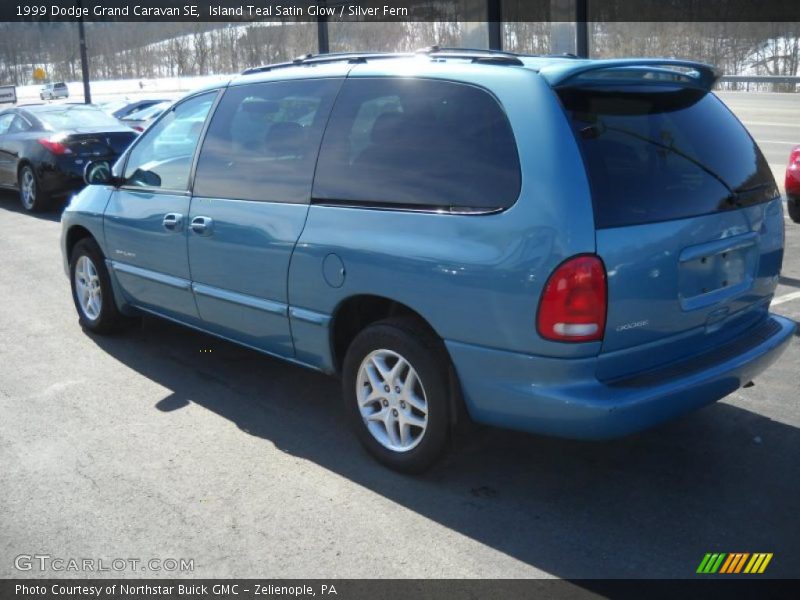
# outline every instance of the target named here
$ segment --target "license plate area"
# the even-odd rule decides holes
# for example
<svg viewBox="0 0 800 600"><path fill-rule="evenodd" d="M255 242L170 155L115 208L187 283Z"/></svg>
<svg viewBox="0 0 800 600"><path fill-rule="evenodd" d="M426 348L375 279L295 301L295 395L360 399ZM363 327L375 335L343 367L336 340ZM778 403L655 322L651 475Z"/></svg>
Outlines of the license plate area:
<svg viewBox="0 0 800 600"><path fill-rule="evenodd" d="M681 307L685 312L718 304L722 301L740 294L751 288L757 269L758 256L757 233L751 232L747 234L685 248L679 255L679 295Z"/></svg>

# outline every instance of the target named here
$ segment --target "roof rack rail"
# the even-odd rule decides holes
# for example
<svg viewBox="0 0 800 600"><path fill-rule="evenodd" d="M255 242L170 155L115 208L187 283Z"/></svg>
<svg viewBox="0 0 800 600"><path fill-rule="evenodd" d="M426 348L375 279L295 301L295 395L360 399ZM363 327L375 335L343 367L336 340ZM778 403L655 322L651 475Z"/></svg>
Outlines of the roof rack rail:
<svg viewBox="0 0 800 600"><path fill-rule="evenodd" d="M499 50L470 48L444 47L434 45L417 50L416 54L422 54L434 57L465 59L470 59L474 62L479 63L484 63L515 65L521 66L524 64L520 58L521 55L515 53Z"/></svg>
<svg viewBox="0 0 800 600"><path fill-rule="evenodd" d="M342 52L338 53L312 54L310 53L298 57L291 61L276 63L245 69L242 73L244 75L262 72L266 72L277 69L307 65L311 65L338 62L348 62L355 63L370 60L392 58L411 55L398 53L377 53L379 52L367 53Z"/></svg>
<svg viewBox="0 0 800 600"><path fill-rule="evenodd" d="M423 55L435 58L444 58L467 59L477 63L485 63L515 65L523 65L519 55L513 53L495 50L466 48L454 48L433 46L418 50L414 53L396 53L378 52L366 53L350 52L315 54L305 54L291 61L271 64L246 69L241 73L245 75L270 71L283 68L339 62L359 63L374 60L408 57Z"/></svg>

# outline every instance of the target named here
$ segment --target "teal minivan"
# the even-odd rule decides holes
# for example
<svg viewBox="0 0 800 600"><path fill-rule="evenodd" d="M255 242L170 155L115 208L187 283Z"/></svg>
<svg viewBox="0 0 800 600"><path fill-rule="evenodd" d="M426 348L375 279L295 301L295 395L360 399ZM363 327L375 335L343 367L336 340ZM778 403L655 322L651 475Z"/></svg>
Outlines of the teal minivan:
<svg viewBox="0 0 800 600"><path fill-rule="evenodd" d="M92 333L108 333L146 312L341 378L345 409L361 442L379 461L401 471L420 471L440 457L460 420L578 439L605 439L645 429L727 396L766 369L787 346L796 324L769 311L783 259L784 227L781 199L765 159L746 130L711 90L718 74L709 66L687 61L646 59L604 60L525 56L499 52L435 48L411 55L357 54L312 56L248 71L228 82L193 92L167 110L113 165L97 161L86 166L87 187L73 199L63 216L63 253L81 326Z"/></svg>

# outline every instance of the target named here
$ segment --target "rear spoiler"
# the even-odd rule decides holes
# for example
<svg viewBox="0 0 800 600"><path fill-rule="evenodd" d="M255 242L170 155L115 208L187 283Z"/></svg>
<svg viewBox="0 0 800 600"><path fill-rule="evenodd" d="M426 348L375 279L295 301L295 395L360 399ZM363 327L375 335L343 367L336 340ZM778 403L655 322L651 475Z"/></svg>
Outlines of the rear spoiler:
<svg viewBox="0 0 800 600"><path fill-rule="evenodd" d="M638 83L653 85L677 85L706 91L710 91L723 73L711 65L692 61L669 59L612 59L614 60L566 61L542 67L538 72L553 88L570 87L589 87Z"/></svg>

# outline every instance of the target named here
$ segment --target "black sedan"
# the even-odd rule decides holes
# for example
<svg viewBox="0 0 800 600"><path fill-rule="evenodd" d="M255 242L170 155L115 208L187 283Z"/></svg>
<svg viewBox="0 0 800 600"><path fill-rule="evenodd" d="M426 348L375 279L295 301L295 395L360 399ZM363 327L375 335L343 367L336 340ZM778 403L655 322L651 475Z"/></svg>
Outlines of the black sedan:
<svg viewBox="0 0 800 600"><path fill-rule="evenodd" d="M51 200L61 198L83 186L83 172L87 162L99 160L114 161L138 134L96 107L76 104L51 104L22 106L0 111L0 188L18 190L23 207L29 211L43 211L51 207Z"/></svg>

